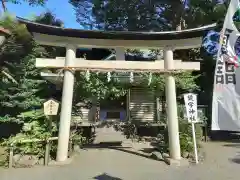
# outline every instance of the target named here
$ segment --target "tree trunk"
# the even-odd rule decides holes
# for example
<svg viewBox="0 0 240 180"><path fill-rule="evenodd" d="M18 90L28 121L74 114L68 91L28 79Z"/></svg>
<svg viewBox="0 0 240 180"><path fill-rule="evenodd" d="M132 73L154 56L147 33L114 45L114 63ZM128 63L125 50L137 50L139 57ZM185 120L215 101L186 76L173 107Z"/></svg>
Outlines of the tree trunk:
<svg viewBox="0 0 240 180"><path fill-rule="evenodd" d="M3 11L6 12L7 10L5 2L5 0L1 0Z"/></svg>
<svg viewBox="0 0 240 180"><path fill-rule="evenodd" d="M178 24L177 23L176 30L178 31L182 31L180 30L185 29L185 25L184 14L186 3L188 1L184 0L180 0L180 4L182 5L179 6L180 12L179 14L180 18Z"/></svg>

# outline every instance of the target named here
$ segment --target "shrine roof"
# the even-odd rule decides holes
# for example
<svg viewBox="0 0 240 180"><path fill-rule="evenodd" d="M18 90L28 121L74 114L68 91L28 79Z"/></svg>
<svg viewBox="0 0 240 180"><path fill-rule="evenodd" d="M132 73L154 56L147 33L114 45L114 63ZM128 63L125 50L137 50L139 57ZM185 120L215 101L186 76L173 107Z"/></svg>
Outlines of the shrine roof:
<svg viewBox="0 0 240 180"><path fill-rule="evenodd" d="M74 29L52 26L38 23L25 19L18 17L18 21L25 24L29 32L49 35L76 38L93 39L126 40L174 40L194 38L198 37L202 37L206 31L215 29L218 25L216 23L204 26L198 28L188 29L180 31L174 31L152 32L148 32L126 31L108 31L90 30Z"/></svg>

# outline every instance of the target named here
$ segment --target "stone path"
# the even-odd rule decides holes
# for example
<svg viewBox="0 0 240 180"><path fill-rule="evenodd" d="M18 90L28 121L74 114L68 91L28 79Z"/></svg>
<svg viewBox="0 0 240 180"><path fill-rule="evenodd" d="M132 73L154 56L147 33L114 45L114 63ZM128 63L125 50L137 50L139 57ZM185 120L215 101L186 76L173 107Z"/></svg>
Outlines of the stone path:
<svg viewBox="0 0 240 180"><path fill-rule="evenodd" d="M219 142L210 142L205 145L206 155L206 159L203 164L193 165L190 167L170 167L161 162L149 159L114 149L105 149L101 148L97 149L93 148L82 150L80 154L76 157L72 163L68 165L56 167L40 167L29 169L12 169L0 170L0 180L68 180L86 180L90 179L105 180L111 179L120 180L216 180L239 180L240 172L240 144Z"/></svg>

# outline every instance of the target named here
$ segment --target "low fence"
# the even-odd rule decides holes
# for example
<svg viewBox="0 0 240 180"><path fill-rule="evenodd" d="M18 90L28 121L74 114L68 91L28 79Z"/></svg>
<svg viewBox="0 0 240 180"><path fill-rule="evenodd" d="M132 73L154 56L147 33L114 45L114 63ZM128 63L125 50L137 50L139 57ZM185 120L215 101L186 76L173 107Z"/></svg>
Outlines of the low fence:
<svg viewBox="0 0 240 180"><path fill-rule="evenodd" d="M13 167L13 161L14 151L14 147L18 144L32 143L39 142L45 142L45 149L44 160L44 164L46 167L49 163L50 155L51 146L51 142L54 141L58 140L58 137L51 137L47 139L32 139L19 141L11 143L10 147L9 148L9 160L8 167L11 168ZM72 151L72 138L70 138L69 145L69 153L73 152Z"/></svg>

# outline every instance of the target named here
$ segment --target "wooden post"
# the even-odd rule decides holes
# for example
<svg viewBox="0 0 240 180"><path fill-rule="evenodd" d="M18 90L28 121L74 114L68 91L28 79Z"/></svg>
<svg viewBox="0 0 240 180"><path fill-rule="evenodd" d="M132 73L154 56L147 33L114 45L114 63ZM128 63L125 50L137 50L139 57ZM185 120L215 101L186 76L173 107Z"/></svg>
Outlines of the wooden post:
<svg viewBox="0 0 240 180"><path fill-rule="evenodd" d="M50 142L48 139L44 142L46 142L45 151L44 165L47 166L49 162L50 152Z"/></svg>
<svg viewBox="0 0 240 180"><path fill-rule="evenodd" d="M127 121L131 121L131 113L130 108L131 98L130 100L131 92L131 87L130 87L127 92L127 117L128 117Z"/></svg>
<svg viewBox="0 0 240 180"><path fill-rule="evenodd" d="M126 95L126 121L129 121L129 114L130 116L129 110L130 106L129 105L130 101L129 96L129 90L128 88Z"/></svg>
<svg viewBox="0 0 240 180"><path fill-rule="evenodd" d="M158 96L156 99L156 113L157 117L156 118L158 123L161 119L160 110L160 99Z"/></svg>
<svg viewBox="0 0 240 180"><path fill-rule="evenodd" d="M72 137L70 137L69 144L69 154L70 156L73 151L73 147L72 149L73 144L72 141Z"/></svg>
<svg viewBox="0 0 240 180"><path fill-rule="evenodd" d="M208 134L207 133L208 129L208 125L205 121L204 125L205 123L205 129L204 127L205 131L204 133L205 139L204 137L205 141L206 142L207 142L207 138Z"/></svg>
<svg viewBox="0 0 240 180"><path fill-rule="evenodd" d="M12 168L13 166L13 153L14 147L13 149L13 144L11 144L9 150L9 168Z"/></svg>
<svg viewBox="0 0 240 180"><path fill-rule="evenodd" d="M46 142L45 147L45 152L44 165L47 166L49 162L50 158L51 145L51 141L48 139L44 142ZM51 135L52 138L52 122L53 116L47 116L49 117L48 120L48 130Z"/></svg>

